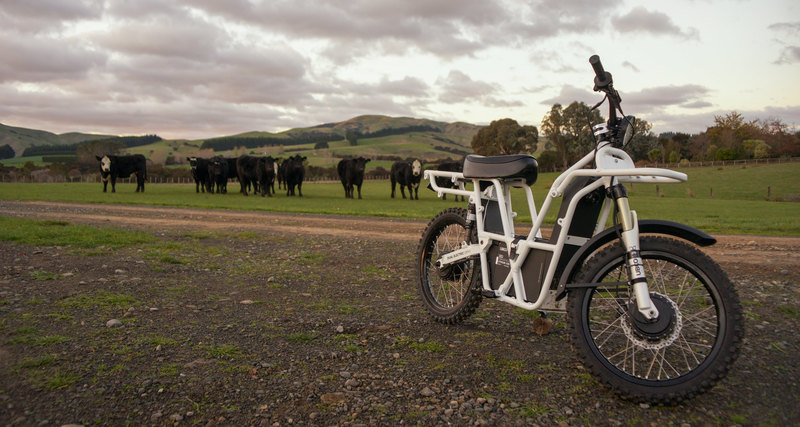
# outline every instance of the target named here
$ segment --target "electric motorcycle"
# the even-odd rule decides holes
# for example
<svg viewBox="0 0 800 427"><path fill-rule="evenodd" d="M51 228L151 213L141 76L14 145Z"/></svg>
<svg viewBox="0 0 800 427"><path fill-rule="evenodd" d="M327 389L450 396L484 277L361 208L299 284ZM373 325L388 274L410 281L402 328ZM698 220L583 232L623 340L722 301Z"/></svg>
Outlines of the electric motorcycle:
<svg viewBox="0 0 800 427"><path fill-rule="evenodd" d="M458 324L474 312L483 298L492 298L528 310L564 313L568 320L572 344L582 362L602 382L612 387L620 396L638 402L673 404L709 389L727 373L736 358L744 336L744 320L735 287L720 266L698 248L716 243L713 237L690 226L664 220L640 219L630 206L625 183L685 183L687 175L664 168L637 167L624 149L633 136L635 118L622 114L620 94L614 89L612 75L605 71L597 54L589 59L595 72L594 90L606 96L595 108L608 101L608 122L593 126L597 147L562 173L553 183L539 211L536 207L531 189L539 174L536 158L525 154L484 157L471 154L464 159L463 172L425 171L425 177L440 197L448 193L469 198L468 208L449 208L432 219L422 234L416 258L419 291L426 308L437 322ZM523 190L533 223L527 235L516 235L511 199L511 188ZM556 221L548 238L542 235L543 220L555 199L562 199ZM436 185L443 179L454 184L452 188Z"/></svg>

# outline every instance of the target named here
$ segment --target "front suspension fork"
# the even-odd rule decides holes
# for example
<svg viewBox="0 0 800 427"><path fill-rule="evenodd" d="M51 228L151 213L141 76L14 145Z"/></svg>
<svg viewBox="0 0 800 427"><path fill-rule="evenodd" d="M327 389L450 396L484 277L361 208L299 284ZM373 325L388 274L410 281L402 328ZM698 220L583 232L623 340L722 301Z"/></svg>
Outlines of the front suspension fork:
<svg viewBox="0 0 800 427"><path fill-rule="evenodd" d="M617 207L622 228L621 238L626 250L626 265L629 283L632 287L638 310L645 319L652 320L656 319L659 313L651 299L640 253L640 245L637 213L630 209L627 194L624 186L617 184L611 188L611 194Z"/></svg>

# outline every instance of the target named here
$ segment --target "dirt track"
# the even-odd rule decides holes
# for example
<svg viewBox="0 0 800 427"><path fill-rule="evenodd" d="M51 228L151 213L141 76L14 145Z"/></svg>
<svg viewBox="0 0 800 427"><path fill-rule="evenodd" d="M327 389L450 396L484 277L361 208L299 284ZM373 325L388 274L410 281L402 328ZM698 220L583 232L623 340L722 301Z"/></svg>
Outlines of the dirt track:
<svg viewBox="0 0 800 427"><path fill-rule="evenodd" d="M378 218L235 211L143 206L85 204L69 203L0 201L0 212L5 215L29 218L65 220L74 223L101 225L106 224L121 227L142 227L152 229L181 229L192 230L205 229L292 233L315 235L347 237L347 236L384 241L417 242L426 222L422 221ZM774 269L783 270L800 264L800 237L786 237L739 235L716 235L718 243L703 250L720 263L730 263L735 268Z"/></svg>
<svg viewBox="0 0 800 427"><path fill-rule="evenodd" d="M117 249L19 245L0 241L0 425L176 425L585 425L797 425L800 421L797 399L800 394L800 302L800 238L718 235L719 243L704 250L721 263L736 285L745 313L746 338L740 356L726 378L709 391L675 407L651 407L623 401L589 375L571 351L564 315L553 314L555 325L548 335L533 334L531 314L488 299L462 325L444 326L430 320L417 296L413 257L425 221L112 205L0 201L0 215L151 231L156 241Z"/></svg>

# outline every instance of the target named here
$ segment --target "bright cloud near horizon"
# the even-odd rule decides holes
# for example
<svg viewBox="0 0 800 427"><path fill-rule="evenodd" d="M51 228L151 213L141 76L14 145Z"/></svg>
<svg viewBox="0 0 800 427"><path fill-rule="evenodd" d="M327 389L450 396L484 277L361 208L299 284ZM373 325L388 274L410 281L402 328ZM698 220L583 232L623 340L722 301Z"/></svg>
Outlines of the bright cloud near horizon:
<svg viewBox="0 0 800 427"><path fill-rule="evenodd" d="M655 131L701 132L713 123L714 116L737 110L749 119L779 118L792 127L800 127L800 3L794 0L674 0L669 2L562 0L263 0L0 0L0 123L61 133L75 131L122 135L155 133L165 138L205 138L251 131L276 131L340 121L368 113L484 124L506 117L537 126L553 104L581 101L591 105L602 98L591 90L593 74L587 58L598 53L622 95L624 111L653 123Z"/></svg>

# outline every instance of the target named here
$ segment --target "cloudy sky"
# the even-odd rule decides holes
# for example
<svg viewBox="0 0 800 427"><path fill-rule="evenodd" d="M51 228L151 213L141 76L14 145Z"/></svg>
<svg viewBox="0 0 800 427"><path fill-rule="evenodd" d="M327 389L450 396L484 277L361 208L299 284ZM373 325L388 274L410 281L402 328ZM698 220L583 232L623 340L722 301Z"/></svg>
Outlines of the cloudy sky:
<svg viewBox="0 0 800 427"><path fill-rule="evenodd" d="M778 118L800 128L800 3L796 0L671 0L667 2L571 0L0 0L0 123L60 132L76 131L121 134L156 133L166 138L203 138L256 130L275 131L345 120L361 114L382 114L484 124L506 116L536 126L553 104L580 101L591 104L601 99L591 89L593 75L587 57L598 53L623 97L624 112L642 117L654 124L654 131L700 132L713 122L713 116L736 110L749 118Z"/></svg>

